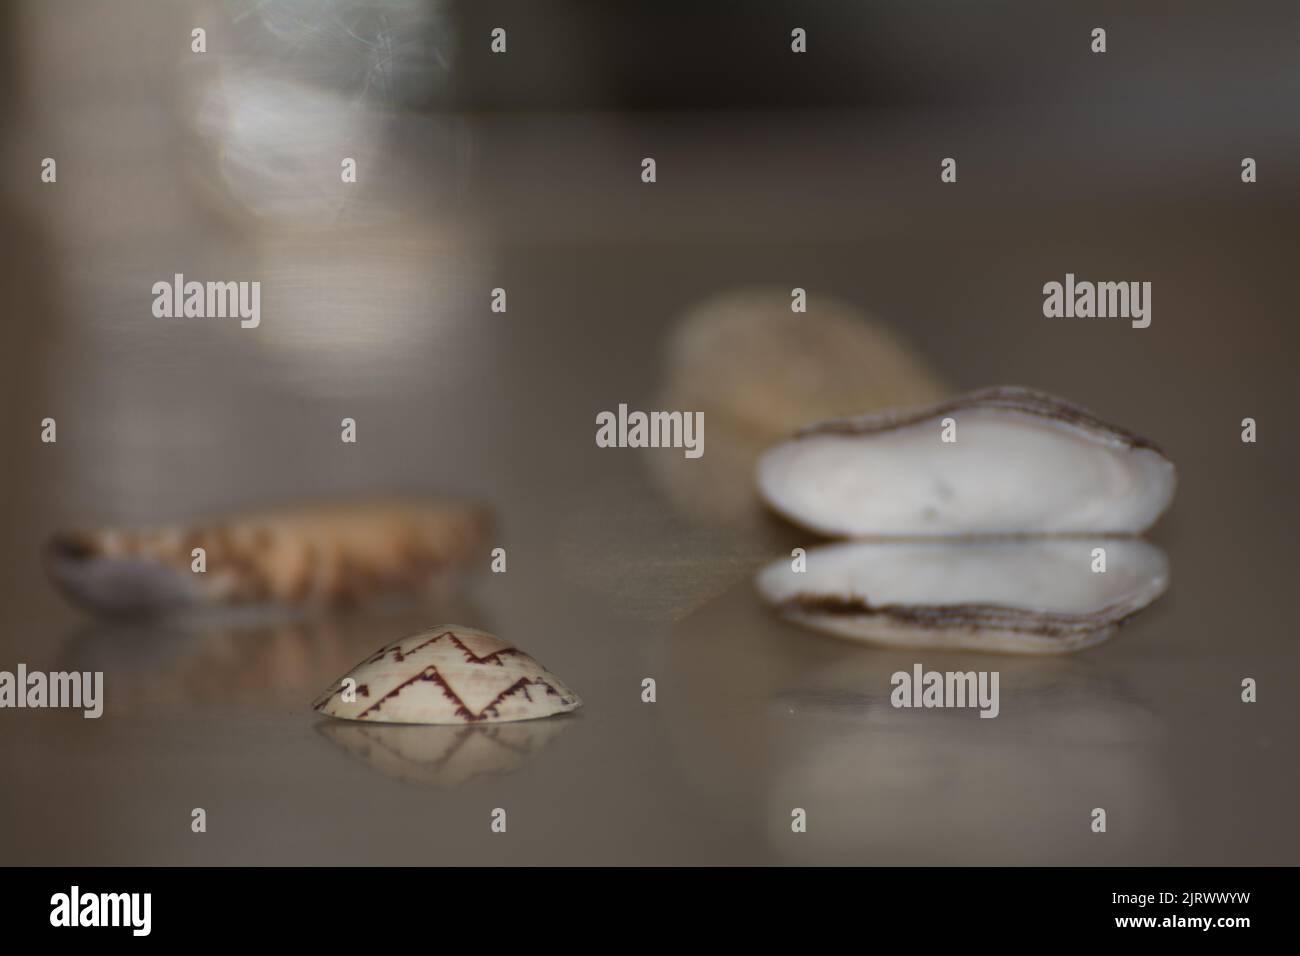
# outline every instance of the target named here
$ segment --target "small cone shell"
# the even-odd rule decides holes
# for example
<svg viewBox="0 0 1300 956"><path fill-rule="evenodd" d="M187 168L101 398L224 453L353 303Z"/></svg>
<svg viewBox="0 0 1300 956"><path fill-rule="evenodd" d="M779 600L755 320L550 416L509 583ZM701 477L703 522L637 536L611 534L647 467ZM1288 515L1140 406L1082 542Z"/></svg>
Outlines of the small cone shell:
<svg viewBox="0 0 1300 956"><path fill-rule="evenodd" d="M312 705L321 714L345 719L392 723L431 724L491 723L533 719L574 710L582 705L578 696L530 656L490 633L457 625L445 625L416 634L385 646L332 685Z"/></svg>

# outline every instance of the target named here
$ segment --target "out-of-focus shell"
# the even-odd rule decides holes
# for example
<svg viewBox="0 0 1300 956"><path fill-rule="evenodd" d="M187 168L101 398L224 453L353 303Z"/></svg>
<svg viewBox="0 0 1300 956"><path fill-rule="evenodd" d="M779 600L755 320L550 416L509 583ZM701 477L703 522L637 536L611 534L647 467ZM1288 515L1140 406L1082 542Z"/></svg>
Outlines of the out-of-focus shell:
<svg viewBox="0 0 1300 956"><path fill-rule="evenodd" d="M814 294L805 313L792 313L789 290L753 287L703 302L684 317L668 344L667 385L682 408L708 407L741 427L780 437L808 423L874 409L930 402L942 397L944 390L935 373L902 339L883 325L868 320L857 308L829 296Z"/></svg>
<svg viewBox="0 0 1300 956"><path fill-rule="evenodd" d="M763 514L751 484L754 464L765 449L808 423L879 409L935 402L948 393L937 375L903 339L850 304L816 292L809 299L807 313L792 313L789 289L754 287L726 293L700 303L685 314L668 339L659 402L665 408L704 412L707 439L705 455L695 460L669 454L647 455L645 459L674 502L691 519L719 524L751 524Z"/></svg>
<svg viewBox="0 0 1300 956"><path fill-rule="evenodd" d="M52 580L71 600L98 615L148 615L210 607L257 606L334 606L356 604L382 597L415 593L437 585L446 575L485 558L490 519L485 508L465 502L368 499L234 516L198 525L141 531L111 530L59 532L48 543L44 560ZM204 549L206 570L193 571L193 549Z"/></svg>

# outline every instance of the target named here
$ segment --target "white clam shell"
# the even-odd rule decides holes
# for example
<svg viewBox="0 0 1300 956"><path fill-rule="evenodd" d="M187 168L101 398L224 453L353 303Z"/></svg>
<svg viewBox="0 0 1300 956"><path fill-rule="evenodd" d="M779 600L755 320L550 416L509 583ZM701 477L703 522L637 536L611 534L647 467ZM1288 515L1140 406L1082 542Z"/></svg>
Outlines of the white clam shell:
<svg viewBox="0 0 1300 956"><path fill-rule="evenodd" d="M778 560L759 572L756 583L760 595L789 620L842 637L878 644L912 648L1028 653L1065 653L1092 646L1112 636L1117 626L1155 601L1168 587L1168 562L1162 550L1140 539L1059 539L976 541L851 542L809 549L804 572L795 572L789 559ZM1106 549L1107 571L1092 571L1095 548Z"/></svg>
<svg viewBox="0 0 1300 956"><path fill-rule="evenodd" d="M435 627L385 646L333 684L313 705L316 711L331 717L386 723L431 724L477 724L534 719L571 711L581 706L580 698L534 659L491 633L457 625ZM347 682L350 678L355 683L349 696Z"/></svg>
<svg viewBox="0 0 1300 956"><path fill-rule="evenodd" d="M1155 445L1064 400L1024 387L986 389L928 408L896 411L813 425L768 451L758 463L757 480L761 495L772 508L799 525L822 534L847 537L944 537L986 535L1136 534L1148 528L1172 502L1176 480L1174 466ZM945 429L955 441L944 441Z"/></svg>

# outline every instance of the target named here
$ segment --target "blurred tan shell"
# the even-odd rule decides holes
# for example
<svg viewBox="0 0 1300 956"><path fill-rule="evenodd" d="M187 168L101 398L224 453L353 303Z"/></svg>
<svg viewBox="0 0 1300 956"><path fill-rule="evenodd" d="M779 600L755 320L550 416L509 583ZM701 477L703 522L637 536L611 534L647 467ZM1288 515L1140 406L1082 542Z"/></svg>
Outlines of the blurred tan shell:
<svg viewBox="0 0 1300 956"><path fill-rule="evenodd" d="M581 706L581 700L558 679L527 654L488 632L456 625L441 625L385 646L333 684L312 704L314 709L330 717L386 723L439 724L491 723L539 718L571 711Z"/></svg>
<svg viewBox="0 0 1300 956"><path fill-rule="evenodd" d="M46 548L46 566L55 584L74 602L97 614L149 614L207 607L250 606L337 606L417 592L440 582L448 573L485 558L490 519L484 508L463 502L363 500L235 516L205 524L140 531L108 530L57 532ZM192 569L196 547L205 550L206 571Z"/></svg>
<svg viewBox="0 0 1300 956"><path fill-rule="evenodd" d="M924 362L889 329L866 320L861 312L846 303L813 293L807 313L793 313L788 289L748 289L710 299L686 314L669 342L668 388L688 400L685 407L707 405L737 424L780 437L811 422L874 408L929 401L943 394L943 386Z"/></svg>
<svg viewBox="0 0 1300 956"><path fill-rule="evenodd" d="M654 408L704 412L704 455L691 460L676 451L657 450L638 455L644 474L584 486L564 517L573 534L557 549L561 566L587 589L607 599L616 613L655 620L680 619L737 583L779 551L789 551L795 530L773 519L758 497L752 475L760 455L802 425L863 411L937 400L946 392L940 380L903 341L852 306L814 292L807 313L792 313L789 289L755 287L736 290L708 299L688 310L668 337ZM594 552L606 560L591 561Z"/></svg>
<svg viewBox="0 0 1300 956"><path fill-rule="evenodd" d="M812 422L896 406L932 403L945 395L944 385L926 363L889 329L870 321L851 305L814 292L809 296L807 313L793 313L789 289L751 288L723 294L689 310L669 338L661 390L661 407L705 412L705 455L689 461L680 455L646 455L646 460L679 508L695 518L732 524L754 519L759 509L751 478L757 458L770 445Z"/></svg>

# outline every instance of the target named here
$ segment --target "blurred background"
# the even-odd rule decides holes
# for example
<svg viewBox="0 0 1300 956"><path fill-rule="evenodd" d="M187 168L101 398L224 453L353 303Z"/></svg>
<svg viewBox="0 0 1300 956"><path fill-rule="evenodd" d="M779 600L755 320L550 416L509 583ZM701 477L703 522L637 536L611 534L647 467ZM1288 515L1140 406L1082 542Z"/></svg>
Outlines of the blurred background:
<svg viewBox="0 0 1300 956"><path fill-rule="evenodd" d="M1296 511L1295 273L1300 243L1300 9L1289 3L709 3L685 13L646 3L276 0L204 3L33 1L0 7L0 246L7 315L0 322L0 387L9 431L0 479L0 668L105 670L107 713L99 722L52 710L0 712L0 862L15 864L340 863L1293 863L1298 858L1294 590ZM726 429L768 384L783 411L822 388L815 330L797 376L745 357L746 317L781 313L794 286L808 290L809 322L852 322L882 364L852 383L883 405L919 390L1023 384L1058 393L1159 442L1180 467L1178 500L1153 535L1173 564L1171 593L1106 645L1060 661L879 651L780 624L752 596L751 571L805 540L752 506L749 440ZM238 509L378 492L469 495L493 506L510 567L444 605L234 629L219 622L103 625L66 606L43 576L39 547L55 528L185 522ZM319 720L307 707L314 694L378 645L441 619L485 627L529 650L587 702L573 718L505 729L356 727ZM597 450L594 417L602 409L696 407L707 404L705 468L686 475L656 450ZM1002 717L892 710L888 676L919 659L930 669L1001 669ZM1043 318L1041 287L1065 276L1153 283L1153 324ZM262 282L261 324L153 318L151 285L173 277ZM730 309L743 317L725 336L691 337ZM509 837L489 834L492 807L509 809ZM809 810L809 833L789 833L792 806ZM1259 704L1239 703L1246 676L1260 680ZM1095 806L1110 815L1104 838L1087 830ZM358 444L339 443L342 417L357 419ZM958 159L958 183L939 183L942 158ZM190 833L191 808L207 809L209 833ZM1258 444L1239 441L1245 416L1259 421ZM640 702L645 676L658 679L659 703ZM1242 157L1258 161L1258 183L1241 183ZM357 183L340 182L341 158L357 159ZM57 419L57 444L39 442L44 417ZM1107 53L1090 52L1092 28L1107 29ZM657 183L641 183L642 158L656 158ZM807 54L791 53L793 28L807 30ZM57 183L41 182L43 158L57 160ZM496 287L507 289L508 312L489 310ZM506 53L489 49L495 27L506 29Z"/></svg>

